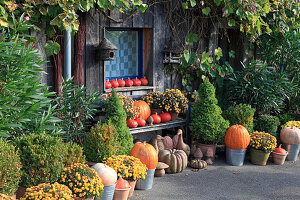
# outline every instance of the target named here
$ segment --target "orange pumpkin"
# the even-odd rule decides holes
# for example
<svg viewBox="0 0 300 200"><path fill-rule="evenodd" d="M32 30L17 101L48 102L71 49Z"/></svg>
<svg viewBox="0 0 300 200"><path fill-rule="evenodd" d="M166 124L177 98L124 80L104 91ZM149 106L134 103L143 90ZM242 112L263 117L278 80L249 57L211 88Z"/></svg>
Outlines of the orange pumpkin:
<svg viewBox="0 0 300 200"><path fill-rule="evenodd" d="M145 142L141 143L136 143L133 147L129 155L140 159L142 163L146 165L149 171L150 170L155 169L158 163L158 156L157 152L153 146L152 145Z"/></svg>
<svg viewBox="0 0 300 200"><path fill-rule="evenodd" d="M134 106L139 108L139 115L143 118L141 119L147 120L151 114L151 110L149 105L144 101L142 100L138 100L140 101L135 101L134 104Z"/></svg>
<svg viewBox="0 0 300 200"><path fill-rule="evenodd" d="M250 142L250 136L246 128L241 125L232 125L227 131L225 135L225 145L230 148L233 149L239 150L246 149Z"/></svg>

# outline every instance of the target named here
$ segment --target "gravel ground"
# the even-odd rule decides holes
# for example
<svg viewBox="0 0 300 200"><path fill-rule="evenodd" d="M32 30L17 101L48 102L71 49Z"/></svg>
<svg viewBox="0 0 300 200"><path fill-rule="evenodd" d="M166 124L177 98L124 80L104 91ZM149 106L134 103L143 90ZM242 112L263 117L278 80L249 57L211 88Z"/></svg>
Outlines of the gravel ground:
<svg viewBox="0 0 300 200"><path fill-rule="evenodd" d="M163 177L155 177L152 189L150 190L135 190L133 195L129 200L198 200L202 199L215 200L266 200L270 199L275 200L280 200L284 199L293 200L300 200L300 160L293 162L287 161L282 166L273 164L270 159L266 166L259 166L251 164L247 155L244 166L239 167L226 164L224 156L219 156L213 165L208 166L206 169L195 172L190 168L185 169L183 173L173 174L167 174Z"/></svg>

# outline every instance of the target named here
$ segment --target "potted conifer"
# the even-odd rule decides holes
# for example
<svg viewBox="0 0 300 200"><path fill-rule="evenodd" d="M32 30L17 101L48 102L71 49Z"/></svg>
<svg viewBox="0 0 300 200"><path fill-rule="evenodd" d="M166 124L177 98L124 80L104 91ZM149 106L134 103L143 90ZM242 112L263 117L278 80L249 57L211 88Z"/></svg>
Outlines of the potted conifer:
<svg viewBox="0 0 300 200"><path fill-rule="evenodd" d="M215 88L207 78L200 86L198 90L198 96L192 106L191 113L191 121L190 126L191 132L193 139L198 142L198 146L201 150L208 164L212 164L212 160L214 160L215 154L216 144L219 142L224 140L225 133L230 123L221 116L222 112L221 108L217 104L218 102L215 96Z"/></svg>

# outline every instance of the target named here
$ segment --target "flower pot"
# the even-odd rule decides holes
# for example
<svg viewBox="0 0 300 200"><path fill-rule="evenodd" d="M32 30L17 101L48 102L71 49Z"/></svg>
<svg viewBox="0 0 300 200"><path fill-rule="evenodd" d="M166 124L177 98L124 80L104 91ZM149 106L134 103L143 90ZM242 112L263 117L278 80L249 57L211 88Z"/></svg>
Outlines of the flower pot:
<svg viewBox="0 0 300 200"><path fill-rule="evenodd" d="M177 113L172 112L170 113L171 117L171 121L173 121L177 120L179 114Z"/></svg>
<svg viewBox="0 0 300 200"><path fill-rule="evenodd" d="M75 200L94 200L94 197L88 198L74 197L72 198Z"/></svg>
<svg viewBox="0 0 300 200"><path fill-rule="evenodd" d="M230 147L226 147L226 161L227 163L232 165L235 166L241 166L243 165L246 152L246 149L239 150L228 148Z"/></svg>
<svg viewBox="0 0 300 200"><path fill-rule="evenodd" d="M278 165L283 165L288 154L289 153L284 154L280 154L275 152L272 152L273 162Z"/></svg>
<svg viewBox="0 0 300 200"><path fill-rule="evenodd" d="M295 161L297 160L300 148L300 145L290 144L289 145L288 143L287 148L286 150L288 151L287 160L290 161Z"/></svg>
<svg viewBox="0 0 300 200"><path fill-rule="evenodd" d="M147 190L152 188L154 177L155 169L151 170L147 170L147 175L146 175L144 180L138 180L136 184L136 189L143 190Z"/></svg>
<svg viewBox="0 0 300 200"><path fill-rule="evenodd" d="M162 114L163 109L151 109L151 115L156 114L160 115L161 114Z"/></svg>
<svg viewBox="0 0 300 200"><path fill-rule="evenodd" d="M136 184L137 181L128 181L128 182L131 187L131 189L130 189L128 197L131 197L133 194Z"/></svg>
<svg viewBox="0 0 300 200"><path fill-rule="evenodd" d="M131 189L131 185L128 189L115 189L113 200L127 200L129 196L129 193Z"/></svg>
<svg viewBox="0 0 300 200"><path fill-rule="evenodd" d="M114 185L106 185L105 184L104 189L101 195L101 199L100 197L95 197L95 200L112 200L113 198L116 184L112 184Z"/></svg>
<svg viewBox="0 0 300 200"><path fill-rule="evenodd" d="M207 161L208 157L207 156L207 152L209 149L212 153L212 154L209 158L212 162L215 158L216 146L216 144L203 144L199 143L197 146L197 148L200 148L201 152L202 152L204 157L202 157L204 158L202 159ZM206 164L210 164L209 162Z"/></svg>
<svg viewBox="0 0 300 200"><path fill-rule="evenodd" d="M269 157L270 153L271 152L267 153L263 151L259 150L258 150L251 148L250 151L250 160L252 164L254 164L258 165L265 166Z"/></svg>

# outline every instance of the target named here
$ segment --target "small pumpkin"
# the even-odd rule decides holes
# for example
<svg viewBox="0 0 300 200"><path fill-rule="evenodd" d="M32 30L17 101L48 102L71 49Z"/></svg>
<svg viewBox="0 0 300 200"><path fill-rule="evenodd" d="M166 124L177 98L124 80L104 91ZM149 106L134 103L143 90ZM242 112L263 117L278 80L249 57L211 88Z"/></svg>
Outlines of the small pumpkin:
<svg viewBox="0 0 300 200"><path fill-rule="evenodd" d="M162 112L164 113L160 114L161 120L161 122L167 122L171 120L171 116L170 113L166 113Z"/></svg>
<svg viewBox="0 0 300 200"><path fill-rule="evenodd" d="M161 118L158 114L155 114L151 115L151 116L153 120L153 123L156 124L160 123L161 122Z"/></svg>
<svg viewBox="0 0 300 200"><path fill-rule="evenodd" d="M246 149L248 146L250 142L250 136L246 128L241 125L232 125L227 131L225 135L225 145L230 148L233 149L239 150Z"/></svg>
<svg viewBox="0 0 300 200"><path fill-rule="evenodd" d="M142 127L146 125L146 121L140 117L136 119L135 119L138 124L139 127Z"/></svg>
<svg viewBox="0 0 300 200"><path fill-rule="evenodd" d="M300 144L300 129L299 129L295 127L285 127L287 128L283 128L280 133L280 140L285 143L288 144L293 144L297 145Z"/></svg>
<svg viewBox="0 0 300 200"><path fill-rule="evenodd" d="M133 85L133 81L132 80L128 78L125 82L125 86L128 87L134 86Z"/></svg>
<svg viewBox="0 0 300 200"><path fill-rule="evenodd" d="M194 159L192 160L191 160L189 165L190 165L191 168L202 169L203 169L207 167L207 163L203 160L198 159Z"/></svg>
<svg viewBox="0 0 300 200"><path fill-rule="evenodd" d="M170 149L168 150L164 150L160 151L158 156L159 158L159 162L163 162L170 166L169 167L165 169L166 173L179 173L183 171L187 166L188 159L186 153L182 150Z"/></svg>
<svg viewBox="0 0 300 200"><path fill-rule="evenodd" d="M142 100L139 100L134 102L134 106L138 108L139 112L139 115L143 118L141 119L147 120L151 114L151 110L150 107L146 102Z"/></svg>
<svg viewBox="0 0 300 200"><path fill-rule="evenodd" d="M126 121L127 126L130 128L136 128L138 126L138 122L137 121L133 119L130 119Z"/></svg>
<svg viewBox="0 0 300 200"><path fill-rule="evenodd" d="M119 87L124 87L125 86L125 82L123 78L122 79L118 79Z"/></svg>
<svg viewBox="0 0 300 200"><path fill-rule="evenodd" d="M273 152L280 154L286 154L287 152L285 149L281 148L281 144L280 143L279 147L275 148Z"/></svg>
<svg viewBox="0 0 300 200"><path fill-rule="evenodd" d="M103 185L112 185L116 183L117 179L117 174L115 170L107 165L103 163L97 163L91 167L95 170L102 180Z"/></svg>
<svg viewBox="0 0 300 200"><path fill-rule="evenodd" d="M145 86L148 85L148 80L146 78L146 77L140 79L141 81L141 85Z"/></svg>
<svg viewBox="0 0 300 200"><path fill-rule="evenodd" d="M110 82L112 87L114 88L118 88L119 86L119 84L117 80L111 80Z"/></svg>
<svg viewBox="0 0 300 200"><path fill-rule="evenodd" d="M139 78L134 78L136 79L133 79L133 85L136 86L140 86L141 84L141 80L137 79Z"/></svg>
<svg viewBox="0 0 300 200"><path fill-rule="evenodd" d="M142 163L146 165L149 171L150 170L155 169L158 163L158 157L157 152L153 146L152 145L145 142L141 143L136 143L131 150L129 155L140 159Z"/></svg>
<svg viewBox="0 0 300 200"><path fill-rule="evenodd" d="M111 84L108 80L106 81L105 82L105 89L109 89L113 86Z"/></svg>
<svg viewBox="0 0 300 200"><path fill-rule="evenodd" d="M117 181L115 188L118 189L129 189L130 187L129 183L128 182L128 181L123 179L122 176L120 176Z"/></svg>

